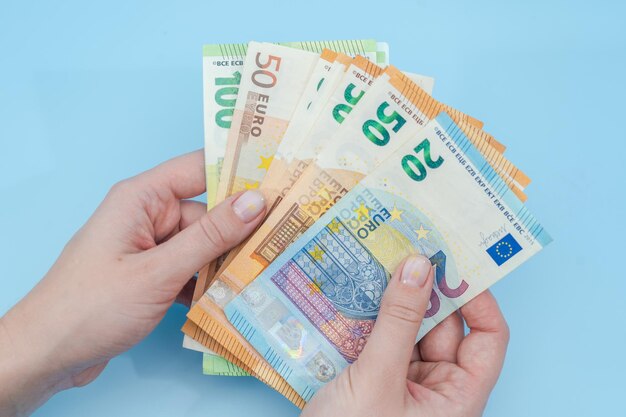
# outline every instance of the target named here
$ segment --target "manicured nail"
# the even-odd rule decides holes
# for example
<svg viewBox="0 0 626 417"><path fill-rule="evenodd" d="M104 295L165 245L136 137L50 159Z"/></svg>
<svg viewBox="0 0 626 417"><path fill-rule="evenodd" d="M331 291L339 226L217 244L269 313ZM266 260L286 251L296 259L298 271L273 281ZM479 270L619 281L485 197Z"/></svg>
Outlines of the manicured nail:
<svg viewBox="0 0 626 417"><path fill-rule="evenodd" d="M248 190L237 198L233 203L232 208L236 215L245 223L247 223L255 219L265 208L265 201L263 196L260 192L253 190Z"/></svg>
<svg viewBox="0 0 626 417"><path fill-rule="evenodd" d="M413 256L407 260L404 265L401 276L401 282L410 287L418 288L423 287L426 283L432 267L429 259L422 256Z"/></svg>

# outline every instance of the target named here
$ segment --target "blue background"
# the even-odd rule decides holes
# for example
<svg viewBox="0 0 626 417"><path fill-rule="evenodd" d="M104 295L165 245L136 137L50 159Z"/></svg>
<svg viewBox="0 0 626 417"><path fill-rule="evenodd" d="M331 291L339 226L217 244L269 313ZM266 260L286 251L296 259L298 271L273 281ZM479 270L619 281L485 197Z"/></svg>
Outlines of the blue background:
<svg viewBox="0 0 626 417"><path fill-rule="evenodd" d="M201 47L203 43L354 38L374 38L390 42L392 62L400 68L435 76L435 97L485 121L486 129L508 145L507 155L535 180L528 190L529 205L556 239L553 244L494 288L513 332L505 368L488 406L486 416L624 416L626 281L622 272L624 229L623 181L621 177L626 149L623 122L626 64L625 2L591 1L447 1L379 2L317 1L300 5L293 1L248 2L169 1L131 2L4 2L0 3L0 245L0 314L20 299L46 273L65 243L86 220L113 183L174 156L202 146ZM279 395L253 379L206 377L200 373L200 355L180 348L185 309L177 305L147 340L112 362L98 380L87 387L60 393L35 414L42 416L177 415L192 416L296 416L299 411Z"/></svg>

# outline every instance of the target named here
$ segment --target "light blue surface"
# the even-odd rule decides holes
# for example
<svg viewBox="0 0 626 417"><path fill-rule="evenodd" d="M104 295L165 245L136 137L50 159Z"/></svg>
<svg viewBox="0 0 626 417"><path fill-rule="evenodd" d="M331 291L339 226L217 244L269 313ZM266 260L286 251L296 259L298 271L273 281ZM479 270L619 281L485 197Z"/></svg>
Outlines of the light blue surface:
<svg viewBox="0 0 626 417"><path fill-rule="evenodd" d="M509 147L506 155L535 179L528 190L529 206L556 239L548 248L494 288L513 333L504 371L488 405L486 416L624 416L626 320L626 281L622 272L624 230L623 169L626 151L624 127L626 56L625 3L598 1L453 2L433 0L396 3L319 1L300 6L290 1L257 2L146 2L141 6L123 2L1 2L0 7L0 231L0 313L4 313L47 271L64 244L93 211L112 183L202 145L201 47L202 43L372 37L390 42L392 62L401 68L434 76L436 97L486 122L486 128ZM295 416L299 412L288 401L252 379L205 377L200 374L201 356L180 348L184 309L175 306L150 338L111 363L99 379L88 387L61 393L36 413L41 416L179 415L190 416Z"/></svg>

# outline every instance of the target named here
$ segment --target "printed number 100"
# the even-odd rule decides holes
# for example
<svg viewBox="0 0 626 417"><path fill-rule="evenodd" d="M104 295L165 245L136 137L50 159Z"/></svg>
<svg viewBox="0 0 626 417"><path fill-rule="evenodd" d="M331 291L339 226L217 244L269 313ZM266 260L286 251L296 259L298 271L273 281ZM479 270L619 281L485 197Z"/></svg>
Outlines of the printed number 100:
<svg viewBox="0 0 626 417"><path fill-rule="evenodd" d="M214 98L217 105L222 108L215 114L215 123L222 128L229 129L231 125L233 115L241 78L241 73L237 71L233 73L232 77L219 77L215 78L215 86L220 87L216 92Z"/></svg>

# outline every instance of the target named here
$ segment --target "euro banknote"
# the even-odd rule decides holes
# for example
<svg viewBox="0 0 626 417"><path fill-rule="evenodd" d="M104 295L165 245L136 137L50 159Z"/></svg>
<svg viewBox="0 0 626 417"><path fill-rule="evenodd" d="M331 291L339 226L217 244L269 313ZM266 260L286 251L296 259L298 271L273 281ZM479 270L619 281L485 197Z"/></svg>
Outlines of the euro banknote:
<svg viewBox="0 0 626 417"><path fill-rule="evenodd" d="M362 99L379 75L383 73L384 68L358 55L349 65L338 85L325 101L321 103L319 112L309 130L303 133L301 143L282 176L267 177L263 188L269 190L273 188L279 191L280 196L284 196L293 185L301 173L326 145L352 110ZM431 77L415 74L411 75L418 85L427 87L430 95L434 81Z"/></svg>
<svg viewBox="0 0 626 417"><path fill-rule="evenodd" d="M288 126L294 111L320 55L316 53L274 44L250 42L244 64L239 92L240 98L236 104L230 129L216 199L224 198L240 190L258 187L265 175L278 146Z"/></svg>
<svg viewBox="0 0 626 417"><path fill-rule="evenodd" d="M394 140L404 130L416 125L417 129L442 110L448 110L460 121L471 122L478 126L482 125L479 121L437 102L420 88L405 77L392 77L386 74L384 78L374 84L364 99L337 130L336 134L330 142L338 147L328 152L323 152L313 165L306 169L296 186L281 202L247 243L235 259L210 287L206 293L188 314L189 319L197 324L210 336L253 369L268 367L262 359L229 324L220 309L247 285L292 242L309 227L362 177L401 143ZM491 157L494 165L498 165L499 153L493 152L488 136L474 126L472 138L482 151ZM372 140L373 132L386 132L386 144ZM354 164L351 158L356 152L362 161L369 160L367 164ZM379 120L379 130L369 127L375 120Z"/></svg>
<svg viewBox="0 0 626 417"><path fill-rule="evenodd" d="M341 54L333 54L328 51L320 60L328 69L326 73L311 77L308 89L315 89L316 93L313 101L308 94L303 94L293 119L288 128L270 167L259 189L263 194L269 207L274 208L291 188L311 161L315 158L350 112L359 102L378 76L384 72L383 68L362 56L358 56L351 60L342 59ZM434 81L431 77L411 73L408 77L421 87L426 87L429 94L432 90ZM230 264L243 245L231 251L220 267L218 275ZM299 137L299 142L293 139ZM287 142L287 147L282 146Z"/></svg>
<svg viewBox="0 0 626 417"><path fill-rule="evenodd" d="M215 198L218 202L242 190L258 187L271 163L276 149L281 140L297 102L315 64L319 58L319 54L276 44L266 43L250 42L244 60L237 93L239 99L235 101L229 128L226 135L226 144ZM197 287L201 290L210 278L215 264L213 263L199 276Z"/></svg>
<svg viewBox="0 0 626 417"><path fill-rule="evenodd" d="M305 138L305 134L314 123L321 108L335 87L346 67L353 59L347 55L326 49L322 53L295 108L284 135L280 142L264 178L259 187L265 198L266 204L269 208L268 212L271 211L279 196L277 183L289 177L288 168L295 152ZM229 250L228 256L221 263L220 268L224 268L237 254L239 247Z"/></svg>
<svg viewBox="0 0 626 417"><path fill-rule="evenodd" d="M230 376L249 376L250 374L241 368L225 359L219 356L215 355L203 355L203 374L207 375Z"/></svg>
<svg viewBox="0 0 626 417"><path fill-rule="evenodd" d="M205 147L205 164L207 191L207 209L213 208L217 200L217 191L222 164L226 149L227 136L232 122L245 57L247 53L248 44L242 43L204 45L203 50L203 88ZM331 47L339 51L344 51L353 55L361 54L373 60L386 64L388 59L388 45L383 42L377 42L370 40L340 40L337 41L287 42L281 44L292 48L316 52L320 52L324 48ZM193 297L195 302L206 291L211 273L211 266L207 266L200 271ZM210 353L198 343L185 336L183 343L183 347Z"/></svg>
<svg viewBox="0 0 626 417"><path fill-rule="evenodd" d="M315 87L315 95L303 94L290 124L263 181L259 187L271 212L275 206L288 191L321 146L328 139L345 117L332 117L339 111L346 112L358 102L372 81L383 71L381 67L361 56L357 56L354 60L327 52L322 54L320 60L324 68L329 67L326 74L314 74L310 79L308 88ZM229 252L228 256L224 259L217 273L219 275L231 262L245 243ZM347 67L356 68L345 75Z"/></svg>
<svg viewBox="0 0 626 417"><path fill-rule="evenodd" d="M328 49L324 49L303 93L298 103L286 132L278 148L274 159L261 186L262 187L274 173L284 170L305 137L310 128L315 122L324 104L335 89L345 72L347 66L352 62L353 58L345 54L336 52Z"/></svg>
<svg viewBox="0 0 626 417"><path fill-rule="evenodd" d="M205 162L206 167L207 193L207 200L209 207L215 204L221 165L225 154L228 131L231 125L245 58L248 47L247 43L206 44L203 48L203 87ZM325 48L331 48L336 51L354 55L360 54L386 66L388 57L388 46L383 42L377 42L370 40L339 40L335 41L286 42L279 44L297 49L320 53Z"/></svg>
<svg viewBox="0 0 626 417"><path fill-rule="evenodd" d="M205 162L207 193L207 205L209 209L218 201L217 192L223 161L225 155L228 133L231 126L243 70L245 57L248 49L248 43L221 44L205 45L203 49L203 88L205 147ZM384 42L376 42L372 40L332 40L330 41L284 42L279 44L288 47L317 53L321 53L324 48L328 48L354 56L362 55L382 65L388 65L388 45ZM207 267L202 270L199 275L193 299L197 300L207 289L211 268Z"/></svg>
<svg viewBox="0 0 626 417"><path fill-rule="evenodd" d="M224 308L229 321L306 401L359 356L373 327L390 274L407 255L418 253L429 257L434 267L435 281L428 309L418 335L417 341L450 314L534 255L551 241L550 236L507 185L449 115L441 113L409 140L405 142L330 209L235 298Z"/></svg>
<svg viewBox="0 0 626 417"><path fill-rule="evenodd" d="M319 58L319 54L273 44L251 42L245 59L239 98L236 104L231 128L228 136L225 156L218 187L217 198L222 199L239 191L258 187L270 165L277 148L286 130L296 105Z"/></svg>

